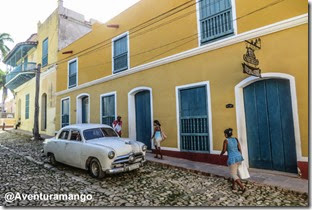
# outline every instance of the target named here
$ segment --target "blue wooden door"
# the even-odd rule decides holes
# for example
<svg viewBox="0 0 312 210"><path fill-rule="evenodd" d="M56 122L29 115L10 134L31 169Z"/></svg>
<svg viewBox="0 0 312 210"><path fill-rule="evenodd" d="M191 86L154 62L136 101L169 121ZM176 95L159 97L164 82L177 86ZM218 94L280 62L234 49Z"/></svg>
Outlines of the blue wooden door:
<svg viewBox="0 0 312 210"><path fill-rule="evenodd" d="M271 79L256 82L244 88L244 100L246 120L247 137L249 161L250 167L274 170L297 173L297 169L296 150L292 110L290 85L288 80L278 79Z"/></svg>
<svg viewBox="0 0 312 210"><path fill-rule="evenodd" d="M185 89L181 89L179 92L179 99L180 129L180 143L182 151L192 151L209 152L209 135L207 101L207 93L206 86L201 86L193 88Z"/></svg>
<svg viewBox="0 0 312 210"><path fill-rule="evenodd" d="M89 117L88 109L89 103L89 99L86 95L86 97L82 98L81 102L82 100L82 123L88 123L88 115Z"/></svg>
<svg viewBox="0 0 312 210"><path fill-rule="evenodd" d="M135 101L136 121L136 131L137 141L143 142L143 143L147 145L148 149L151 149L151 142L150 140L152 135L151 130L152 130L151 125L152 125L151 118L151 111L150 96L150 92L148 91L144 91L137 93L135 96Z"/></svg>

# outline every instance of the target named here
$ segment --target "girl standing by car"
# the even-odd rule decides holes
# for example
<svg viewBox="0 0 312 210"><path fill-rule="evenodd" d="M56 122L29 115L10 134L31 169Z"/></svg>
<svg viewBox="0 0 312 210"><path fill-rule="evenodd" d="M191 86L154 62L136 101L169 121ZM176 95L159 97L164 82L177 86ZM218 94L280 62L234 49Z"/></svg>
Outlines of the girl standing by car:
<svg viewBox="0 0 312 210"><path fill-rule="evenodd" d="M153 143L155 147L155 155L156 153L155 158L158 158L158 154L160 155L160 159L163 159L163 156L161 152L160 142L164 140L166 137L164 133L163 133L161 129L161 125L159 121L158 120L154 120L154 132L152 138Z"/></svg>
<svg viewBox="0 0 312 210"><path fill-rule="evenodd" d="M121 129L122 131L122 125L121 116L118 116L116 121L115 119L112 124L113 129L118 133L118 134L120 138L122 134Z"/></svg>
<svg viewBox="0 0 312 210"><path fill-rule="evenodd" d="M244 193L246 189L241 182L237 174L238 174L238 167L244 159L243 158L241 152L241 147L239 141L235 138L232 137L233 132L233 128L229 128L224 131L224 134L226 138L224 141L223 145L223 149L219 156L222 156L227 150L228 156L227 165L229 166L232 179L232 189L236 191L236 187L235 184L237 183Z"/></svg>

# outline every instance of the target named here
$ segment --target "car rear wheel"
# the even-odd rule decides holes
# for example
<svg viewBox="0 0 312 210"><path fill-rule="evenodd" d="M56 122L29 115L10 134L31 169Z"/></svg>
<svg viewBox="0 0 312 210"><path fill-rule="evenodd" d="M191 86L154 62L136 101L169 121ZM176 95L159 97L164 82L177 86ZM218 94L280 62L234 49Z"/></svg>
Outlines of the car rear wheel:
<svg viewBox="0 0 312 210"><path fill-rule="evenodd" d="M49 163L50 161L51 165L56 166L57 164L57 162L53 153L49 153L48 157L49 159Z"/></svg>
<svg viewBox="0 0 312 210"><path fill-rule="evenodd" d="M89 168L90 175L95 178L99 178L99 179L104 177L105 175L105 174L102 170L102 168L100 162L97 160L99 159L93 158L90 163Z"/></svg>

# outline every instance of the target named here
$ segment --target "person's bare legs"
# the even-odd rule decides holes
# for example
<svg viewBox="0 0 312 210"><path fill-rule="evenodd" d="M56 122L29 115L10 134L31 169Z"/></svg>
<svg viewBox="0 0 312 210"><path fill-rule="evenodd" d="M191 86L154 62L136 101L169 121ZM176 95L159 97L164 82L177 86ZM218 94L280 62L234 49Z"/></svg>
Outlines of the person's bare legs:
<svg viewBox="0 0 312 210"><path fill-rule="evenodd" d="M160 159L163 159L163 156L161 152L161 148L159 147L158 146L160 157Z"/></svg>
<svg viewBox="0 0 312 210"><path fill-rule="evenodd" d="M232 188L233 190L237 190L236 185L236 183L234 179L232 179Z"/></svg>
<svg viewBox="0 0 312 210"><path fill-rule="evenodd" d="M155 144L155 156L153 157L158 158L158 148Z"/></svg>
<svg viewBox="0 0 312 210"><path fill-rule="evenodd" d="M237 189L235 185L236 185L236 182L242 189L243 191L244 189L244 188L238 176L238 169L239 163L235 163L235 164L230 165L230 172L232 179L232 189L235 190Z"/></svg>
<svg viewBox="0 0 312 210"><path fill-rule="evenodd" d="M240 179L238 179L234 181L240 186L240 187L243 192L245 191L245 187L244 186L241 182Z"/></svg>

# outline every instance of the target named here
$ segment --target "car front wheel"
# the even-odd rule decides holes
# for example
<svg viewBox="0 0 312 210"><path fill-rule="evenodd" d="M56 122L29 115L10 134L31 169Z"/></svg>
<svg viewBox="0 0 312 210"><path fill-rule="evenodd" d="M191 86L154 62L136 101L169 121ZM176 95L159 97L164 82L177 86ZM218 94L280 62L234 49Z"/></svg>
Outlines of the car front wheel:
<svg viewBox="0 0 312 210"><path fill-rule="evenodd" d="M52 164L50 165L56 166L57 164L57 162L53 153L51 153L47 156L49 157L49 162Z"/></svg>
<svg viewBox="0 0 312 210"><path fill-rule="evenodd" d="M102 168L100 162L97 160L99 159L93 158L90 163L89 170L91 176L95 178L99 178L99 179L104 177L105 175L105 174L102 170Z"/></svg>

